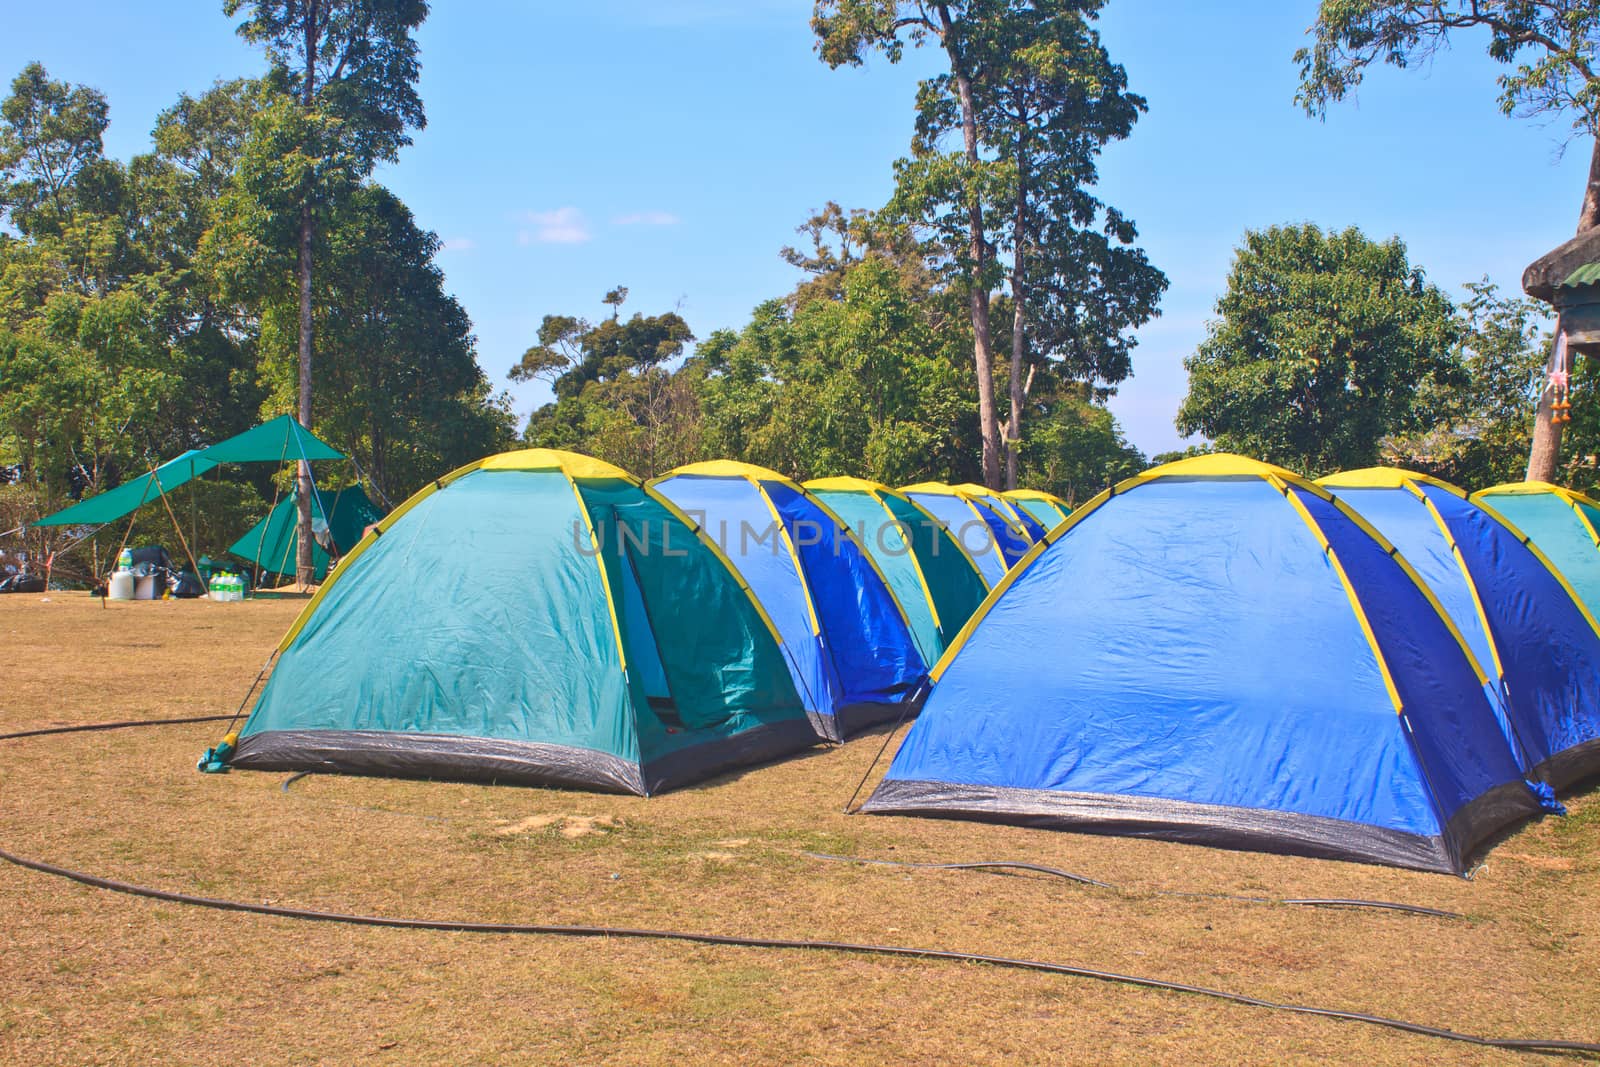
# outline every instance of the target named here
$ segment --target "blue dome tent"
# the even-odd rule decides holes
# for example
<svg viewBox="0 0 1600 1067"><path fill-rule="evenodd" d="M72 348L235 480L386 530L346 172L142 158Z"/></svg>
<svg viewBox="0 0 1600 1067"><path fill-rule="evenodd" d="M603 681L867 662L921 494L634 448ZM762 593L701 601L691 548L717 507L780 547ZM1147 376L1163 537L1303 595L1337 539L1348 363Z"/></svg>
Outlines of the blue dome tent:
<svg viewBox="0 0 1600 1067"><path fill-rule="evenodd" d="M1047 532L1070 516L1072 509L1063 499L1043 491L1027 489L1018 489L1005 492L1003 496L1020 512L1026 512Z"/></svg>
<svg viewBox="0 0 1600 1067"><path fill-rule="evenodd" d="M1389 543L1323 488L1279 468L1230 455L1209 455L1158 467L1101 494L1049 534L991 595L933 671L934 684L923 711L864 810L1021 823L1462 872L1473 849L1494 831L1539 810L1484 691L1488 680L1431 593Z"/></svg>
<svg viewBox="0 0 1600 1067"><path fill-rule="evenodd" d="M715 461L682 466L651 482L651 487L682 509L716 541L774 622L798 688L821 738L838 741L869 725L901 716L906 701L918 699L927 673L906 614L885 577L836 513L799 485L769 469L732 461Z"/></svg>
<svg viewBox="0 0 1600 1067"><path fill-rule="evenodd" d="M1406 471L1377 468L1343 473L1318 482L1360 513L1400 550L1432 589L1496 686L1497 706L1504 730L1527 775L1558 789L1600 771L1600 630L1563 576L1526 536L1488 507L1472 503L1464 491L1441 481Z"/></svg>
<svg viewBox="0 0 1600 1067"><path fill-rule="evenodd" d="M1026 552L1028 546L1019 533L1003 518L986 505L972 500L944 483L926 482L902 487L899 492L944 524L972 560L991 589L1000 582L1013 562Z"/></svg>

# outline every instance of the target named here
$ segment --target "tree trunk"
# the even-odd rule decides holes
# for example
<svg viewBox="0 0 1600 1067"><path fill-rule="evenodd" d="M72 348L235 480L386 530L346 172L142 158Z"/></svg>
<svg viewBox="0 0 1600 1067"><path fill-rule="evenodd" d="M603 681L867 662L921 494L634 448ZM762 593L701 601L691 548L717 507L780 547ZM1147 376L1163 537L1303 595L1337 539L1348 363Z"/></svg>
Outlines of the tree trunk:
<svg viewBox="0 0 1600 1067"><path fill-rule="evenodd" d="M308 430L312 429L312 369L313 347L312 282L314 221L311 201L315 190L305 189L300 214L299 259L298 420ZM302 458L297 469L298 517L296 583L304 588L315 581L314 544L312 512L313 482L309 463ZM308 112L314 107L319 13L317 0L307 3L303 30L306 63L302 92L302 107Z"/></svg>
<svg viewBox="0 0 1600 1067"><path fill-rule="evenodd" d="M1549 383L1549 374L1554 371L1558 346L1553 341L1546 366L1546 379L1538 401L1526 477L1528 481L1555 482L1558 473L1563 426L1553 421L1554 392ZM1600 135L1591 150L1591 162L1577 229L1580 235L1600 226Z"/></svg>
<svg viewBox="0 0 1600 1067"><path fill-rule="evenodd" d="M993 359L990 324L990 296L983 276L988 254L984 231L981 203L975 190L969 188L967 198L969 229L968 253L971 263L968 280L969 306L974 338L974 361L978 384L983 479L988 488L997 489L1001 486L1001 442L994 386ZM962 131L967 162L975 171L980 162L976 125L976 110L969 76L953 40L953 23L946 4L937 6L942 30L941 35L957 86L962 114Z"/></svg>
<svg viewBox="0 0 1600 1067"><path fill-rule="evenodd" d="M298 419L309 430L312 425L312 249L313 225L311 208L309 204L302 206L299 259L299 304ZM312 522L313 483L310 464L303 459L298 462L298 527L296 569L297 583L303 587L315 581Z"/></svg>
<svg viewBox="0 0 1600 1067"><path fill-rule="evenodd" d="M1027 319L1025 303L1027 291L1025 248L1027 243L1026 221L1027 173L1030 160L1026 147L1018 147L1018 186L1014 209L1013 238L1014 242L1012 280L1013 318L1009 390L1010 413L1006 425L1006 472L1005 489L1017 490L1021 426L1025 397L1022 372L1025 350Z"/></svg>

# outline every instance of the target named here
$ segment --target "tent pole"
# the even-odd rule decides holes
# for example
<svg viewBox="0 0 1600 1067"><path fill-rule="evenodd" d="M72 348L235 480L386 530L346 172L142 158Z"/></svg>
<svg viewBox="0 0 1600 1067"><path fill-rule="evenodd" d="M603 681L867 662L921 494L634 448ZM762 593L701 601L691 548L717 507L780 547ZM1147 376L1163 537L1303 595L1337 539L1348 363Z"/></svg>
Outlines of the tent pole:
<svg viewBox="0 0 1600 1067"><path fill-rule="evenodd" d="M209 595L209 584L200 574L200 569L187 541L184 537L181 527L166 495L159 485L159 481L157 478L157 485L160 497L171 520L185 552L196 574Z"/></svg>
<svg viewBox="0 0 1600 1067"><path fill-rule="evenodd" d="M198 545L197 526L197 498L198 486L192 486L189 494L191 507L191 524L190 541ZM190 470L190 482L194 481L196 477L194 470L194 462L192 457L189 462Z"/></svg>

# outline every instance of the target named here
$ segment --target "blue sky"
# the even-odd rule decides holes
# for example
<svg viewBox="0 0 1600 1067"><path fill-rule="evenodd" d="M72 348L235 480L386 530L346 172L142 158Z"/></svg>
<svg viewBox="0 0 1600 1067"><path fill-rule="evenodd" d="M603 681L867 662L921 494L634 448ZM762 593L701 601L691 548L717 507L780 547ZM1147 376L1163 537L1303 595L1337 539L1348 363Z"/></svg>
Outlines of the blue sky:
<svg viewBox="0 0 1600 1067"><path fill-rule="evenodd" d="M603 314L599 297L618 283L631 287L628 309L651 313L677 307L698 335L744 322L755 303L790 290L797 276L777 255L799 222L830 198L848 206L878 207L890 192L890 164L908 145L913 85L936 57L830 72L812 53L807 0L594 0L584 5L438 1L420 36L428 127L381 176L443 240L447 284L473 317L483 368L500 387L546 313ZM1152 453L1179 445L1171 418L1186 388L1181 360L1199 344L1243 230L1300 220L1402 237L1432 279L1448 287L1485 276L1514 291L1524 265L1572 234L1587 166L1587 142L1561 152L1567 130L1499 115L1493 64L1471 34L1424 71L1374 73L1359 96L1319 124L1294 109L1294 53L1314 15L1315 0L1249 0L1205 5L1166 0L1113 0L1101 24L1107 45L1151 106L1130 140L1109 149L1103 163L1102 195L1138 222L1143 247L1172 280L1160 317L1140 332L1133 377L1111 403L1135 444ZM107 151L122 158L147 149L153 118L182 91L201 92L214 80L259 71L260 56L236 38L218 0L79 0L65 19L58 7L7 2L0 71L7 81L27 60L42 60L54 76L99 87L112 103ZM538 386L514 389L520 414L542 401Z"/></svg>

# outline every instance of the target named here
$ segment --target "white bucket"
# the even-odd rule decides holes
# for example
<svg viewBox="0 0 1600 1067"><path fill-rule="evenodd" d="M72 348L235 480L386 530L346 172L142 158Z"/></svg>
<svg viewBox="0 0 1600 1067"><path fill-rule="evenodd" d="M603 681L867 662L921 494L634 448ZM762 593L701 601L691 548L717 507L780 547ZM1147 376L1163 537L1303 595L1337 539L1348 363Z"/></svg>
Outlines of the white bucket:
<svg viewBox="0 0 1600 1067"><path fill-rule="evenodd" d="M107 598L113 600L133 600L135 593L135 579L130 571L116 571L111 576L108 583Z"/></svg>
<svg viewBox="0 0 1600 1067"><path fill-rule="evenodd" d="M135 592L133 599L138 600L156 600L156 578L153 574L136 578Z"/></svg>

